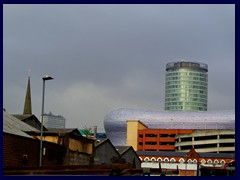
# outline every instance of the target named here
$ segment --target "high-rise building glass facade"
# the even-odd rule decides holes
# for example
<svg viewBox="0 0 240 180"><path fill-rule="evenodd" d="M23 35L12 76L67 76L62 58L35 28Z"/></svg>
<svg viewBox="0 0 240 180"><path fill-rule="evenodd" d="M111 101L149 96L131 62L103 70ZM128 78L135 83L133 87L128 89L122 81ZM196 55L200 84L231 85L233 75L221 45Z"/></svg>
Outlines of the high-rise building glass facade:
<svg viewBox="0 0 240 180"><path fill-rule="evenodd" d="M167 64L166 67L165 91L165 110L178 111L207 111L208 79L208 68L207 64L192 62L181 61L179 62L172 62Z"/></svg>
<svg viewBox="0 0 240 180"><path fill-rule="evenodd" d="M54 115L50 112L49 114L44 114L43 117L43 125L47 128L65 128L65 123L66 119L63 116L59 115Z"/></svg>

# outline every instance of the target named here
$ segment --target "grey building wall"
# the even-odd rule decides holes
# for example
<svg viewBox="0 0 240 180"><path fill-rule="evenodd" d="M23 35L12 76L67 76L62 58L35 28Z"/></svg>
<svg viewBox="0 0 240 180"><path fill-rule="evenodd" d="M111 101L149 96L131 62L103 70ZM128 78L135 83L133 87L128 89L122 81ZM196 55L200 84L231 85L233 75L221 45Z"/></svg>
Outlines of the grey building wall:
<svg viewBox="0 0 240 180"><path fill-rule="evenodd" d="M127 163L133 164L131 163L133 163L133 159L134 159L135 167L137 168L141 168L141 161L134 151L133 149L129 149L128 151L121 155L121 157L125 159Z"/></svg>
<svg viewBox="0 0 240 180"><path fill-rule="evenodd" d="M118 158L120 157L114 146L108 141L107 141L103 143L98 146L95 146L95 154L94 163L97 164L109 164L111 163L111 159L114 157L118 157Z"/></svg>

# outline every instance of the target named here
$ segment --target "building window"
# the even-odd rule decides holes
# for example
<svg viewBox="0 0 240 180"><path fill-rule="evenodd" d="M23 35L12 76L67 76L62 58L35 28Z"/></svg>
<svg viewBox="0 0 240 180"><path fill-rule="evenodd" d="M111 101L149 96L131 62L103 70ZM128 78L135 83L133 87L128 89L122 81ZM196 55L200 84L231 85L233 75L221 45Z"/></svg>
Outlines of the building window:
<svg viewBox="0 0 240 180"><path fill-rule="evenodd" d="M205 164L207 162L204 160L205 159L201 160L201 164Z"/></svg>
<svg viewBox="0 0 240 180"><path fill-rule="evenodd" d="M223 161L222 159L220 162L221 165L224 165L225 163L224 159Z"/></svg>
<svg viewBox="0 0 240 180"><path fill-rule="evenodd" d="M210 158L207 162L207 164L212 164L212 160Z"/></svg>
<svg viewBox="0 0 240 180"><path fill-rule="evenodd" d="M152 162L155 162L156 160L153 156L151 159Z"/></svg>
<svg viewBox="0 0 240 180"><path fill-rule="evenodd" d="M157 159L158 162L162 162L162 159L160 158Z"/></svg>
<svg viewBox="0 0 240 180"><path fill-rule="evenodd" d="M197 164L197 160L195 158L193 161L194 164Z"/></svg>
<svg viewBox="0 0 240 180"><path fill-rule="evenodd" d="M185 162L183 158L182 157L179 161L180 164L183 164Z"/></svg>
<svg viewBox="0 0 240 180"><path fill-rule="evenodd" d="M173 158L171 158L170 162L173 163L175 163L175 159Z"/></svg>
<svg viewBox="0 0 240 180"><path fill-rule="evenodd" d="M149 162L149 158L147 157L145 157L144 161L147 162Z"/></svg>
<svg viewBox="0 0 240 180"><path fill-rule="evenodd" d="M168 157L167 159L166 157L164 160L164 163L168 163L169 161Z"/></svg>
<svg viewBox="0 0 240 180"><path fill-rule="evenodd" d="M157 134L145 134L145 137L157 137Z"/></svg>
<svg viewBox="0 0 240 180"><path fill-rule="evenodd" d="M219 163L219 161L218 160L214 160L214 165L220 164Z"/></svg>
<svg viewBox="0 0 240 180"><path fill-rule="evenodd" d="M145 145L156 145L158 143L156 142L145 142Z"/></svg>

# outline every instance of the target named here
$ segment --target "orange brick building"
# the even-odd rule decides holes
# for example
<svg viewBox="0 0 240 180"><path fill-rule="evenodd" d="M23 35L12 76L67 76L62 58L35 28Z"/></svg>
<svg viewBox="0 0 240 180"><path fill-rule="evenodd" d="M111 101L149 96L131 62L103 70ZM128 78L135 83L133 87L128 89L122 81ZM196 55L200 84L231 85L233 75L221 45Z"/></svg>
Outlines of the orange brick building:
<svg viewBox="0 0 240 180"><path fill-rule="evenodd" d="M180 129L148 129L148 127L140 121L136 120L128 120L127 123L127 145L131 146L133 147L135 151L175 151L175 137L176 135L185 134L190 134L194 131L189 129L188 130Z"/></svg>
<svg viewBox="0 0 240 180"><path fill-rule="evenodd" d="M191 134L192 132L192 130L172 129L145 129L141 130L138 130L138 134L137 149L139 151L175 151L175 135L182 134Z"/></svg>

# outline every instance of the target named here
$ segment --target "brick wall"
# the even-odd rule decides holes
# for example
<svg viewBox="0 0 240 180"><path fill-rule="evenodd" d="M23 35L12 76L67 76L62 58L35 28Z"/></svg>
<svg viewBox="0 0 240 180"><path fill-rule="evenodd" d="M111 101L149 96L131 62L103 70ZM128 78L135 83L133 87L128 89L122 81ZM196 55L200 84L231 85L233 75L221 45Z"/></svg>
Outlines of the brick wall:
<svg viewBox="0 0 240 180"><path fill-rule="evenodd" d="M9 167L33 166L38 166L39 164L40 141L36 139L28 138L11 134L5 133L4 132L3 139L3 164L4 168ZM45 155L43 155L42 165L44 166L46 165L50 166L51 165L63 165L63 163L65 156L66 151L66 147L52 143L46 142L43 141L43 148L45 148Z"/></svg>

